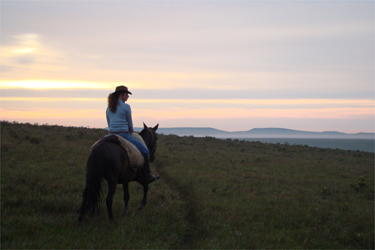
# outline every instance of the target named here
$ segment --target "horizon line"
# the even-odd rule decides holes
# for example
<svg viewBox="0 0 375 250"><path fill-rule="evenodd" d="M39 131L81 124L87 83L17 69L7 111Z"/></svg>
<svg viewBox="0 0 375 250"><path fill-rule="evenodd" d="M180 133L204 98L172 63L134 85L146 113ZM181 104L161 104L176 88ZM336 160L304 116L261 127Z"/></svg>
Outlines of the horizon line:
<svg viewBox="0 0 375 250"><path fill-rule="evenodd" d="M159 127L159 129L210 129L217 130L222 132L231 133L248 132L253 130L256 129L274 129L287 130L297 132L319 133L340 133L348 135L354 135L362 133L365 134L375 134L375 132L364 132L348 133L337 131L315 131L301 130L285 128L277 127L268 127L258 128L260 127L249 129L250 130L232 131L228 131L211 127ZM134 129L143 129L143 127L134 127ZM108 127L107 127L103 129L108 129Z"/></svg>
<svg viewBox="0 0 375 250"><path fill-rule="evenodd" d="M212 127L160 127L160 125L158 129L210 129L217 130L222 132L231 133L248 132L255 129L276 129L289 130L298 132L319 133L325 133L329 132L336 133L341 133L346 135L367 134L374 134L375 136L375 132L366 132L362 131L353 133L349 133L338 131L328 131L330 130L322 131L314 131L302 130L294 129L279 127L259 127L253 128L246 130L234 131L230 131L219 129ZM99 129L108 130L108 127L95 127L85 126L67 125L55 124L43 123L33 122L35 123L28 122L24 122L14 121L4 120L0 119L0 123L6 122L4 123L19 124L26 124L34 126L52 126L71 127L82 128L95 129ZM134 129L143 129L143 127L134 127Z"/></svg>

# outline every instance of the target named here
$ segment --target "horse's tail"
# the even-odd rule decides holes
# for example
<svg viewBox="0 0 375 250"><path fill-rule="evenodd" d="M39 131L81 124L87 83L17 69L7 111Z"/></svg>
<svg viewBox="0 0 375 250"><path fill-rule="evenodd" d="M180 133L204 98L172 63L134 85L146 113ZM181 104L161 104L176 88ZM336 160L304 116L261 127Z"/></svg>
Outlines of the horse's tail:
<svg viewBox="0 0 375 250"><path fill-rule="evenodd" d="M92 215L99 211L100 205L100 200L102 196L102 192L101 183L104 176L104 171L106 166L105 155L103 145L101 145L92 150L87 161L86 168L86 186L83 192L82 205L80 209L80 220L83 220L83 216L87 213L90 212Z"/></svg>

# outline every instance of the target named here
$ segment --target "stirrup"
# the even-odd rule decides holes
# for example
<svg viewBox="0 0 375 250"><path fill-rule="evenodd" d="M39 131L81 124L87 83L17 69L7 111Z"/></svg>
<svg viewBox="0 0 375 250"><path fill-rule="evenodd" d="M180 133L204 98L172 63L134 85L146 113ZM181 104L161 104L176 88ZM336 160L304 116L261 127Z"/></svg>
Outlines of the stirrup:
<svg viewBox="0 0 375 250"><path fill-rule="evenodd" d="M147 184L149 184L159 179L160 178L162 177L158 176L156 177L151 173L147 175L146 180Z"/></svg>

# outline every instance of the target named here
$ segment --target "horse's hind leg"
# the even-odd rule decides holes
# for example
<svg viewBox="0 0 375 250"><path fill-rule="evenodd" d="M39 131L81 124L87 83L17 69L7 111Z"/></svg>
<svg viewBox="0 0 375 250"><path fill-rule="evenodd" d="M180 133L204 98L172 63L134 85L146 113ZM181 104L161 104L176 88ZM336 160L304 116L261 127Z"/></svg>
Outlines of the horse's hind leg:
<svg viewBox="0 0 375 250"><path fill-rule="evenodd" d="M128 204L130 196L129 193L128 187L128 183L124 183L123 185L124 199L125 205L125 209L123 213L123 216L128 214Z"/></svg>
<svg viewBox="0 0 375 250"><path fill-rule="evenodd" d="M116 190L116 181L108 181L108 194L106 199L106 203L109 216L109 219L112 220L113 220L112 206L113 202L113 197Z"/></svg>

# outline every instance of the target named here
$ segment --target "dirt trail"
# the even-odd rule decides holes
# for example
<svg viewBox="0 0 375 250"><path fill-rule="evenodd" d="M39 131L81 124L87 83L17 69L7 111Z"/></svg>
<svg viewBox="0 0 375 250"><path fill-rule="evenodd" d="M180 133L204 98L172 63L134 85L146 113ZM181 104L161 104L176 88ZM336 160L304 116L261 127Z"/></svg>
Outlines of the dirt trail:
<svg viewBox="0 0 375 250"><path fill-rule="evenodd" d="M198 247L199 249L199 244L200 240L204 238L207 234L205 231L197 210L197 204L199 201L194 197L194 193L191 191L192 189L189 185L183 184L178 180L172 177L163 169L163 165L160 161L155 164L157 170L163 178L161 180L165 181L170 188L177 191L184 202L184 208L186 213L185 218L188 224L185 234L181 240L180 243L182 247L192 249Z"/></svg>

